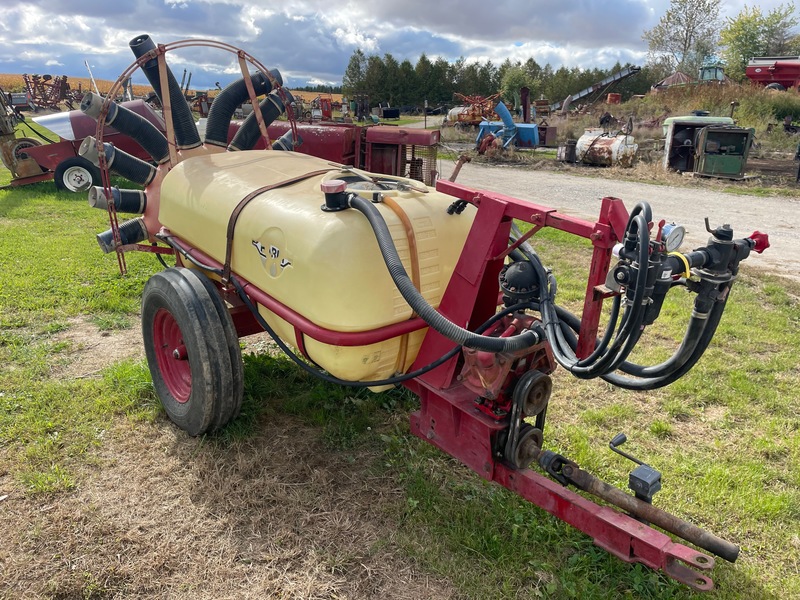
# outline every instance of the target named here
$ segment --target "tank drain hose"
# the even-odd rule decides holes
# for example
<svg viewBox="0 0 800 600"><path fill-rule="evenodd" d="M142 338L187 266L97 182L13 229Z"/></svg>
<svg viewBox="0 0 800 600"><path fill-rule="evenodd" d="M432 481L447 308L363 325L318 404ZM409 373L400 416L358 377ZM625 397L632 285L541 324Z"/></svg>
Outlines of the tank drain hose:
<svg viewBox="0 0 800 600"><path fill-rule="evenodd" d="M349 205L363 214L367 219L374 232L385 263L392 279L403 297L411 307L429 326L442 335L460 345L479 350L496 353L501 352L513 352L535 346L542 341L543 335L540 331L529 330L517 335L503 338L483 336L465 329L450 321L428 303L414 285L407 273L398 254L386 222L376 207L370 202L356 195L352 195L349 200Z"/></svg>

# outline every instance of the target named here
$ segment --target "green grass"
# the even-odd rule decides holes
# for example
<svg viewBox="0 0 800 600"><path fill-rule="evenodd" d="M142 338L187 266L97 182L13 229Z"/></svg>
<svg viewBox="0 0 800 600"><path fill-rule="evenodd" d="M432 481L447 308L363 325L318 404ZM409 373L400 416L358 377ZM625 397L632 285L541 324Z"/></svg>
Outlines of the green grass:
<svg viewBox="0 0 800 600"><path fill-rule="evenodd" d="M0 430L0 447L11 461L11 471L30 492L54 492L68 490L75 486L74 467L80 468L102 440L110 414L125 414L137 418L151 418L158 410L147 370L140 364L120 363L106 370L100 378L66 379L58 376L69 364L73 343L57 337L71 328L70 319L85 319L104 331L130 327L135 322L141 286L156 266L152 257L131 256L128 277L119 276L115 256L104 256L94 242L94 234L108 228L106 213L89 208L83 195L56 192L51 181L0 192L0 265L4 281L0 291ZM0 177L10 177L5 170Z"/></svg>
<svg viewBox="0 0 800 600"><path fill-rule="evenodd" d="M745 272L735 287L714 343L694 371L667 389L646 393L619 391L600 381L582 382L557 370L545 436L545 447L566 455L612 484L625 488L631 464L608 450L608 441L622 430L628 435L627 451L662 471L664 486L654 503L742 546L742 556L734 566L720 561L712 574L719 588L715 599L800 597L800 544L800 480L799 357L800 286L775 276ZM328 452L372 456L372 468L394 478L402 499L385 507L396 529L393 539L420 568L449 581L459 598L687 598L700 597L662 575L642 567L628 565L594 546L591 539L505 490L485 482L407 431L406 413L416 405L410 394L398 391L379 395L321 384L282 358L264 354L245 358L245 398L240 418L205 444L198 442L198 454L250 437L273 412L294 415L316 428ZM145 364L123 360L94 377L63 378L73 344L61 336L79 318L109 332L136 326L141 290L148 276L161 268L150 254L127 254L129 275L120 277L115 257L101 255L93 236L108 227L105 213L88 208L82 195L54 192L51 182L0 192L0 365L0 450L5 472L30 496L64 494L79 486L117 418L136 426L162 417ZM558 231L542 231L533 238L535 247L559 278L559 302L577 310L584 294L589 246ZM642 363L662 360L682 333L692 297L679 291L670 295L659 322L647 332L635 358Z"/></svg>

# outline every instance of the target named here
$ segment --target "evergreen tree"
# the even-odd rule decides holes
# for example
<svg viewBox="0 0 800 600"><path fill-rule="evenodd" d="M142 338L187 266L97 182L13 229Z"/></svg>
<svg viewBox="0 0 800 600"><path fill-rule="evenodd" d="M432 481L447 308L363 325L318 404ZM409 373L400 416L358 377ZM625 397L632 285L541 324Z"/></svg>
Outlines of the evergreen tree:
<svg viewBox="0 0 800 600"><path fill-rule="evenodd" d="M367 58L359 47L353 54L349 60L348 64L343 77L342 88L344 94L350 96L363 90Z"/></svg>

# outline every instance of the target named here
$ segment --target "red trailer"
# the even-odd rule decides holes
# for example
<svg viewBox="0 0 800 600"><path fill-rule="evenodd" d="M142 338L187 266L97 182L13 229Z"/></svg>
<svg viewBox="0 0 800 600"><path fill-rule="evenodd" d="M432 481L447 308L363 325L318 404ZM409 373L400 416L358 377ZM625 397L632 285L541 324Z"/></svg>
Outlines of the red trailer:
<svg viewBox="0 0 800 600"><path fill-rule="evenodd" d="M754 57L748 63L745 74L751 80L761 85L781 89L797 88L800 83L800 56L792 56L788 57Z"/></svg>

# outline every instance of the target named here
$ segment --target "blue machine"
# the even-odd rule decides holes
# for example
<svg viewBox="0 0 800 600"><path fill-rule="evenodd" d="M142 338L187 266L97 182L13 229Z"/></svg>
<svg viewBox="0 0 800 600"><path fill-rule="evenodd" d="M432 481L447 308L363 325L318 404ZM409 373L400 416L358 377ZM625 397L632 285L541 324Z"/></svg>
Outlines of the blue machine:
<svg viewBox="0 0 800 600"><path fill-rule="evenodd" d="M520 123L514 123L511 115L504 103L501 101L496 104L495 111L502 120L501 122L491 121L482 122L479 126L479 131L476 140L476 145L480 145L481 141L486 135L491 134L498 138L502 138L503 142L503 148L507 148L512 142L515 147L528 148L532 148L539 145L539 138L538 125L534 124Z"/></svg>

